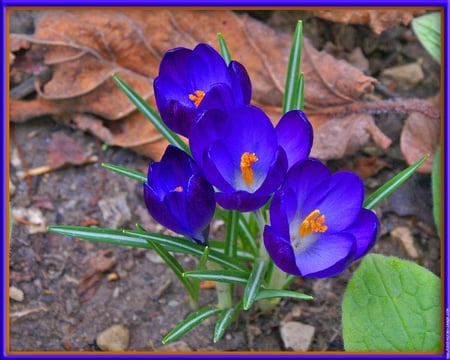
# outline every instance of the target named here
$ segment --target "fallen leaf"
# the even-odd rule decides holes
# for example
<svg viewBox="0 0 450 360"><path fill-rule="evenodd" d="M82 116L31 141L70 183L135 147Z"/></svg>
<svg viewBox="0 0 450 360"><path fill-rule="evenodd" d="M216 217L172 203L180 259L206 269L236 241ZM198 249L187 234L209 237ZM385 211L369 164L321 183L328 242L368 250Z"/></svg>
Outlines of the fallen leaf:
<svg viewBox="0 0 450 360"><path fill-rule="evenodd" d="M393 27L400 24L407 25L411 22L414 16L425 13L425 10L407 10L403 9L399 10L376 10L362 9L357 11L353 10L339 10L334 9L332 10L322 10L314 11L314 15L323 19L335 22L350 24L368 24L375 33L379 34L388 28Z"/></svg>
<svg viewBox="0 0 450 360"><path fill-rule="evenodd" d="M426 116L422 113L416 112L412 112L406 120L400 138L400 145L401 151L407 163L410 165L418 161L427 154L431 155L422 166L418 168L417 172L430 173L433 165L435 152L440 140L440 119ZM439 110L440 102L440 96L438 95L430 99L429 100L430 104Z"/></svg>
<svg viewBox="0 0 450 360"><path fill-rule="evenodd" d="M161 57L168 49L179 46L192 48L201 41L217 47L216 33L222 32L233 58L245 65L253 83L253 103L263 108L275 123L280 119L282 98L292 34L280 33L254 19L228 11L105 10L41 12L34 35L10 34L10 44L14 57L10 71L17 70L18 64L24 63L35 78L37 97L33 100L10 100L10 120L19 122L47 114L75 128L90 131L107 144L128 147L155 160L160 158L167 144L163 138L136 109L111 79L113 72L119 76L154 107L152 83L157 73ZM317 51L304 37L301 68L305 75L305 111L310 117L316 136L313 155L322 159L336 158L356 150L372 138L379 146L386 148L391 142L378 128L360 104L357 110L358 116L351 112L330 115L330 109L341 109L355 103L371 104L362 97L373 90L376 80L342 60L338 60L326 53ZM52 78L39 78L40 72L32 69L51 70ZM30 54L32 61L20 59Z"/></svg>
<svg viewBox="0 0 450 360"><path fill-rule="evenodd" d="M64 133L60 131L52 134L50 141L47 146L47 155L48 165L54 168L58 168L64 165L70 164L77 165L84 164L91 154L90 149L87 149L76 143L75 140Z"/></svg>
<svg viewBox="0 0 450 360"><path fill-rule="evenodd" d="M117 259L114 255L112 249L107 249L99 252L90 259L88 268L85 272L81 278L78 288L78 293L82 302L87 301L95 295L96 290L95 286L100 279L102 278L102 274L110 270L117 263Z"/></svg>
<svg viewBox="0 0 450 360"><path fill-rule="evenodd" d="M363 179L369 178L375 175L382 169L386 166L386 162L375 156L370 156L368 157L359 157L356 159L355 170Z"/></svg>

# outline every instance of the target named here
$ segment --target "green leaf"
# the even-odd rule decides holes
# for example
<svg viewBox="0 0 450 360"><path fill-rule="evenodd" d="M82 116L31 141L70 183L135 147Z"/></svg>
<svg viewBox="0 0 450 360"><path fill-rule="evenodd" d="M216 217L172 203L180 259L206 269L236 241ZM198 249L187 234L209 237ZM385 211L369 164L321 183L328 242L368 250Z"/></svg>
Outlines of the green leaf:
<svg viewBox="0 0 450 360"><path fill-rule="evenodd" d="M255 258L253 254L238 248L236 254L236 258L240 261L249 262L253 262ZM225 254L225 244L223 240L208 240L208 243L211 248L221 253L221 254Z"/></svg>
<svg viewBox="0 0 450 360"><path fill-rule="evenodd" d="M344 296L342 308L342 319L344 344L347 351L441 351L441 346L440 328L441 329L440 281L438 277L426 269L412 262L393 257L388 257L377 254L369 254L364 258L359 267L354 273L348 285Z"/></svg>
<svg viewBox="0 0 450 360"><path fill-rule="evenodd" d="M304 109L304 84L305 86L304 74L305 73L301 72L297 83L298 90L296 92L295 102L294 105L294 109L299 109L303 111Z"/></svg>
<svg viewBox="0 0 450 360"><path fill-rule="evenodd" d="M263 289L261 290L260 290L255 299L256 300L260 300L274 298L278 298L285 297L303 300L313 300L313 296L288 290L268 289Z"/></svg>
<svg viewBox="0 0 450 360"><path fill-rule="evenodd" d="M239 219L239 211L229 211L228 218L226 225L227 229L225 241L225 254L228 256L232 257L232 258L236 256L237 250L238 223Z"/></svg>
<svg viewBox="0 0 450 360"><path fill-rule="evenodd" d="M146 182L147 178L145 174L143 174L140 172L122 167L115 165L106 163L102 163L101 166L107 169L135 180L142 182Z"/></svg>
<svg viewBox="0 0 450 360"><path fill-rule="evenodd" d="M264 260L265 259L258 258L255 262L251 272L246 286L244 291L243 300L243 309L247 310L251 307L254 302L263 282L266 272L268 264L268 261Z"/></svg>
<svg viewBox="0 0 450 360"><path fill-rule="evenodd" d="M218 38L220 49L221 54L227 65L231 62L232 58L228 48L222 34L220 33L217 34Z"/></svg>
<svg viewBox="0 0 450 360"><path fill-rule="evenodd" d="M211 281L224 283L235 284L247 284L249 274L241 271L231 270L196 270L194 271L185 272L184 276L188 278L201 280L202 281Z"/></svg>
<svg viewBox="0 0 450 360"><path fill-rule="evenodd" d="M239 213L239 236L241 240L243 247L247 250L252 252L252 254L256 256L258 252L258 247L252 234L249 225L244 217L242 213ZM222 209L216 206L215 216L225 221L226 223L228 216L228 211Z"/></svg>
<svg viewBox="0 0 450 360"><path fill-rule="evenodd" d="M412 176L419 167L431 156L427 154L420 160L414 164L399 173L383 185L381 186L366 199L363 206L368 209L373 209L393 192L401 185Z"/></svg>
<svg viewBox="0 0 450 360"><path fill-rule="evenodd" d="M122 80L115 74L111 76L116 83L127 96L136 107L152 124L170 143L182 149L187 153L190 154L189 148L185 142L175 133L166 126L157 112L141 97L130 87Z"/></svg>
<svg viewBox="0 0 450 360"><path fill-rule="evenodd" d="M184 335L205 320L221 311L220 309L211 307L212 306L207 306L191 314L176 326L163 338L162 343L167 344L174 341L178 339Z"/></svg>
<svg viewBox="0 0 450 360"><path fill-rule="evenodd" d="M76 237L84 240L88 240L103 243L107 243L112 245L127 246L150 249L153 249L152 245L147 241L135 236L123 234L123 230L90 227L72 226L48 226L48 231L66 236Z"/></svg>
<svg viewBox="0 0 450 360"><path fill-rule="evenodd" d="M291 50L289 58L286 79L286 83L284 93L282 110L283 114L291 110L295 109L295 105L298 101L298 97L304 95L298 93L300 88L299 83L300 73L300 69L302 46L302 40L303 30L302 21L298 21L295 31L292 43ZM304 101L300 101L301 104Z"/></svg>
<svg viewBox="0 0 450 360"><path fill-rule="evenodd" d="M193 302L197 304L198 298L198 293L197 289L193 286L191 282L183 276L184 270L181 265L174 256L172 256L169 252L156 242L151 242L154 249L162 259L174 273L184 286L189 294Z"/></svg>
<svg viewBox="0 0 450 360"><path fill-rule="evenodd" d="M424 47L437 62L440 63L441 55L441 14L437 12L435 13L430 13L413 19L412 23L412 27L419 40Z"/></svg>
<svg viewBox="0 0 450 360"><path fill-rule="evenodd" d="M221 339L225 332L228 327L236 316L242 303L243 302L239 302L234 308L230 308L222 310L217 321L215 326L214 333L213 342L215 343Z"/></svg>
<svg viewBox="0 0 450 360"><path fill-rule="evenodd" d="M157 241L166 248L173 249L170 251L194 255L201 257L204 251L204 247L200 245L191 242L184 238L152 233L145 233L128 230L123 230L124 234L151 241ZM244 265L240 264L236 259L229 258L226 255L212 249L210 249L209 260L229 268L246 272L247 270Z"/></svg>
<svg viewBox="0 0 450 360"><path fill-rule="evenodd" d="M441 234L441 186L442 182L441 173L441 148L439 145L436 150L431 176L432 184L433 211L433 214L436 227L439 237Z"/></svg>

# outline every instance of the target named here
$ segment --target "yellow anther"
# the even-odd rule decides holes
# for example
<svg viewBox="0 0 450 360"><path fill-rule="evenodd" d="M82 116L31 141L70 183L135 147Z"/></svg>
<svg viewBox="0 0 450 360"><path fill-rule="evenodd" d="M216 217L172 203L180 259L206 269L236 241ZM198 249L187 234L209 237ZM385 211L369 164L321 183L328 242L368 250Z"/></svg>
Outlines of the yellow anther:
<svg viewBox="0 0 450 360"><path fill-rule="evenodd" d="M193 93L195 94L189 94L189 99L195 103L193 104L197 107L199 106L205 95L205 92L201 90L197 90Z"/></svg>
<svg viewBox="0 0 450 360"><path fill-rule="evenodd" d="M252 166L255 162L259 160L255 153L244 152L241 158L240 166L242 175L243 178L245 183L249 186L253 184L254 176L252 168Z"/></svg>
<svg viewBox="0 0 450 360"><path fill-rule="evenodd" d="M320 211L316 209L309 214L303 221L300 226L298 230L300 237L304 237L314 232L324 232L328 229L328 225L324 225L325 219L325 214L320 215Z"/></svg>
<svg viewBox="0 0 450 360"><path fill-rule="evenodd" d="M182 192L184 190L182 186L177 186L174 190L177 192Z"/></svg>

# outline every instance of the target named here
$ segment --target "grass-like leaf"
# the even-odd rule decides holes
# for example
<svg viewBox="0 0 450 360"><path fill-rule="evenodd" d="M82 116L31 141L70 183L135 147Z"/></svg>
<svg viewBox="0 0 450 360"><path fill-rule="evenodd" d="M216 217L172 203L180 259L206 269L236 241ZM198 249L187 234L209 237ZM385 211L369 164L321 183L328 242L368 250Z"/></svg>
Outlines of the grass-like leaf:
<svg viewBox="0 0 450 360"><path fill-rule="evenodd" d="M264 280L267 268L268 262L264 259L258 258L255 262L249 277L246 287L244 291L243 300L243 309L247 310L251 307L255 300L259 291Z"/></svg>
<svg viewBox="0 0 450 360"><path fill-rule="evenodd" d="M265 289L261 289L258 293L255 299L256 300L260 300L274 298L278 298L285 297L303 300L313 300L313 296L288 290Z"/></svg>
<svg viewBox="0 0 450 360"><path fill-rule="evenodd" d="M253 254L238 248L235 257L240 261L248 262L252 262L255 258ZM225 253L225 243L221 240L208 240L208 243L211 248L223 254Z"/></svg>
<svg viewBox="0 0 450 360"><path fill-rule="evenodd" d="M428 153L420 160L414 164L399 173L383 185L381 186L366 199L363 206L368 209L373 209L386 198L390 195L400 186L413 175L420 166L427 160L430 155Z"/></svg>
<svg viewBox="0 0 450 360"><path fill-rule="evenodd" d="M255 257L258 253L258 247L255 240L254 236L253 236L248 223L244 217L243 214L239 213L239 221L238 223L239 227L238 229L239 233L239 237L241 241L243 246L247 251L251 251L251 252ZM225 221L226 222L228 218L228 211L224 210L219 207L216 208L215 216Z"/></svg>
<svg viewBox="0 0 450 360"><path fill-rule="evenodd" d="M198 298L198 290L187 278L183 276L184 270L180 263L169 252L156 242L152 241L152 245L155 251L162 259L173 272L185 287L191 298L194 303L197 304Z"/></svg>
<svg viewBox="0 0 450 360"><path fill-rule="evenodd" d="M124 234L122 230L102 228L75 226L48 226L48 231L60 234L65 236L69 236L102 243L107 243L112 245L136 247L140 248L153 249L152 244L141 238L131 235Z"/></svg>
<svg viewBox="0 0 450 360"><path fill-rule="evenodd" d="M188 254L194 255L201 257L204 251L204 247L189 241L184 238L174 237L160 234L150 233L145 233L127 230L123 230L125 234L146 240L158 242L166 248L170 247L173 251ZM245 272L247 269L235 259L233 259L217 251L210 249L209 260L217 263L225 267Z"/></svg>
<svg viewBox="0 0 450 360"><path fill-rule="evenodd" d="M181 322L176 326L163 338L162 343L167 344L174 341L178 339L187 333L202 322L208 318L220 312L222 310L209 306L207 306L193 313L188 316Z"/></svg>
<svg viewBox="0 0 450 360"><path fill-rule="evenodd" d="M300 69L301 58L302 48L302 42L303 30L302 21L298 21L295 31L292 43L291 50L289 58L284 95L283 100L283 104L282 108L283 114L287 112L296 108L295 105L298 101L299 96L303 97L303 94L298 93L299 89ZM300 103L304 102L302 100Z"/></svg>
<svg viewBox="0 0 450 360"><path fill-rule="evenodd" d="M222 310L215 325L213 341L215 343L221 339L225 332L228 327L235 318L241 306L242 306L242 302L239 302L235 307Z"/></svg>
<svg viewBox="0 0 450 360"><path fill-rule="evenodd" d="M218 36L219 45L221 54L227 65L231 62L232 58L226 43L221 33L218 33L217 38Z"/></svg>
<svg viewBox="0 0 450 360"><path fill-rule="evenodd" d="M433 209L433 214L436 227L439 237L441 234L441 186L442 182L441 173L441 148L439 145L436 150L431 177L432 181L432 187Z"/></svg>
<svg viewBox="0 0 450 360"><path fill-rule="evenodd" d="M188 278L201 280L202 281L211 281L223 283L234 284L242 284L246 285L248 281L249 274L241 271L231 270L200 270L196 271L192 271L186 272L182 275Z"/></svg>
<svg viewBox="0 0 450 360"><path fill-rule="evenodd" d="M111 76L116 83L136 107L152 124L170 143L182 149L190 155L189 147L187 145L178 135L168 128L162 120L159 114L140 96L130 87L122 80L115 74Z"/></svg>
<svg viewBox="0 0 450 360"><path fill-rule="evenodd" d="M140 172L115 165L106 163L102 163L101 166L107 169L119 174L138 181L143 182L147 181L147 179L146 175Z"/></svg>

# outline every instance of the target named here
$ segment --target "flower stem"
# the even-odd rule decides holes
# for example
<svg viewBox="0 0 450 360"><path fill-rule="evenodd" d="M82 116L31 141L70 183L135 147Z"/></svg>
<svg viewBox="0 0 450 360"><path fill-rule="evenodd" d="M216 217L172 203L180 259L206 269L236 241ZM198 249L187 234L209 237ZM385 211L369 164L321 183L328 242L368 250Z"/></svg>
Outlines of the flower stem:
<svg viewBox="0 0 450 360"><path fill-rule="evenodd" d="M265 222L264 217L261 211L257 211L259 212L255 212L255 217L258 224L259 230L259 258L268 260L268 268L266 278L266 287L269 289L282 289L287 277L287 274L276 266L268 254L264 245L263 238L263 231ZM268 313L275 307L279 304L280 298L272 298L270 299L263 299L258 302L259 307L263 312Z"/></svg>
<svg viewBox="0 0 450 360"><path fill-rule="evenodd" d="M237 253L237 240L239 225L239 212L235 211L229 211L226 226L227 224L227 231L225 241L225 254L232 258L235 258ZM234 292L234 285L230 284L216 282L216 290L218 301L218 307L222 309L230 308L233 304Z"/></svg>

